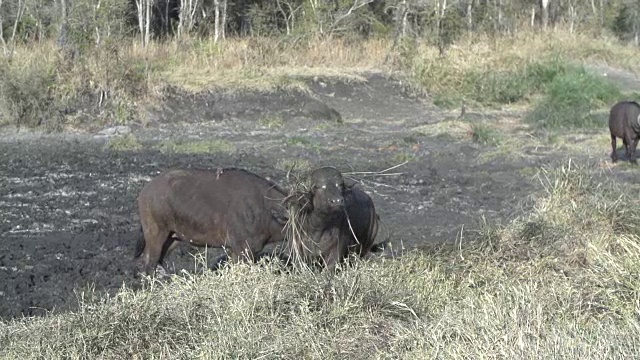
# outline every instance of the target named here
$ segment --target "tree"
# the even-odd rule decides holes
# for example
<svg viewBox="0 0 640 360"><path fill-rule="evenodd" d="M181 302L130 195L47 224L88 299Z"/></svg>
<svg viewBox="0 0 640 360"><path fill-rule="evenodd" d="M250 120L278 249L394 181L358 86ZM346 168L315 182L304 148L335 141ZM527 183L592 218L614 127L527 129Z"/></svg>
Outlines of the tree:
<svg viewBox="0 0 640 360"><path fill-rule="evenodd" d="M196 15L197 15L201 5L198 0L180 0L179 14L178 35L179 37L185 33L190 33L193 29L195 25L196 21Z"/></svg>
<svg viewBox="0 0 640 360"><path fill-rule="evenodd" d="M541 16L542 28L545 29L547 28L549 20L549 1L551 0L540 0Z"/></svg>
<svg viewBox="0 0 640 360"><path fill-rule="evenodd" d="M3 49L3 54L5 57L9 54L8 53L7 45L4 39L3 28L4 25L3 24L2 12L3 6L2 8L3 2L3 0L0 0L0 42L2 43Z"/></svg>
<svg viewBox="0 0 640 360"><path fill-rule="evenodd" d="M145 47L149 44L150 40L150 32L151 12L152 6L155 0L135 0L137 10L138 18L138 22L142 45Z"/></svg>
<svg viewBox="0 0 640 360"><path fill-rule="evenodd" d="M225 39L226 35L225 28L226 30L227 8L227 0L214 0L214 43L217 43L220 38Z"/></svg>

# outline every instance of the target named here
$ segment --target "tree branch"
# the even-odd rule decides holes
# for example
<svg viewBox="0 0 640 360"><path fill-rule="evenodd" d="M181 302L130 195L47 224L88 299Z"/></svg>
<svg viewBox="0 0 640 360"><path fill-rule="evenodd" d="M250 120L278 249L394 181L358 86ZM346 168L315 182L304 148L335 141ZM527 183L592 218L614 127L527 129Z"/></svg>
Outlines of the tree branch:
<svg viewBox="0 0 640 360"><path fill-rule="evenodd" d="M329 28L328 31L330 32L336 28L339 22L340 22L350 16L351 16L354 11L373 2L373 0L354 0L353 4L347 12L337 18L334 22Z"/></svg>

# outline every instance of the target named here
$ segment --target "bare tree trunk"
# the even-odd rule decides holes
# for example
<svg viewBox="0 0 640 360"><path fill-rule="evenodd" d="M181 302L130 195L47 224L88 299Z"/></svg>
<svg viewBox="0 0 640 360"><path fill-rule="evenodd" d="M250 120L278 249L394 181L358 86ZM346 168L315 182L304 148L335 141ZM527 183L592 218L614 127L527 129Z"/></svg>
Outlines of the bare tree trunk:
<svg viewBox="0 0 640 360"><path fill-rule="evenodd" d="M468 31L472 31L473 29L473 0L467 0L466 13L467 27Z"/></svg>
<svg viewBox="0 0 640 360"><path fill-rule="evenodd" d="M136 0L135 2L136 4L138 19L139 30L141 38L141 42L143 46L146 46L145 41L145 27L144 6L144 2L147 0Z"/></svg>
<svg viewBox="0 0 640 360"><path fill-rule="evenodd" d="M24 0L18 0L18 9L16 15L10 40L11 46L10 55L12 55L15 49L15 38L17 31L18 24L19 24L24 13L24 12L26 5Z"/></svg>
<svg viewBox="0 0 640 360"><path fill-rule="evenodd" d="M403 0L398 4L398 8L396 14L396 20L395 18L397 29L397 35L400 37L405 37L407 32L408 22L407 24L408 16L407 0Z"/></svg>
<svg viewBox="0 0 640 360"><path fill-rule="evenodd" d="M100 44L101 38L100 30L98 25L96 25L95 29L96 35L96 37L95 44L97 48ZM101 5L101 0L98 0L96 5L94 13L97 19L98 16L98 11ZM97 20L96 23L98 23Z"/></svg>
<svg viewBox="0 0 640 360"><path fill-rule="evenodd" d="M548 25L549 17L549 11L548 7L549 3L550 0L541 0L541 4L542 28L546 30Z"/></svg>
<svg viewBox="0 0 640 360"><path fill-rule="evenodd" d="M286 31L287 35L290 35L291 33L291 26L289 20L290 20L288 15L285 11L282 5L282 1L281 0L277 0L276 3L278 10L282 15L283 18L285 22Z"/></svg>
<svg viewBox="0 0 640 360"><path fill-rule="evenodd" d="M406 8L405 8L403 12L402 19L402 36L405 37L407 32L408 26L408 12Z"/></svg>
<svg viewBox="0 0 640 360"><path fill-rule="evenodd" d="M577 12L575 6L575 5L572 0L570 3L569 1L569 7L570 27L570 34L573 34L574 32L575 19L577 18Z"/></svg>
<svg viewBox="0 0 640 360"><path fill-rule="evenodd" d="M222 11L221 30L221 36L224 41L226 38L226 28L227 14L227 10L228 0L222 0Z"/></svg>
<svg viewBox="0 0 640 360"><path fill-rule="evenodd" d="M532 29L533 28L535 27L535 21L536 7L534 6L532 6L531 11L531 19L530 23Z"/></svg>
<svg viewBox="0 0 640 360"><path fill-rule="evenodd" d="M178 23L177 34L178 38L181 38L183 34L184 30L186 16L185 15L185 6L186 0L180 0L179 11ZM170 2L167 0L167 4Z"/></svg>
<svg viewBox="0 0 640 360"><path fill-rule="evenodd" d="M286 1L281 0L277 0L276 3L279 11L282 15L284 19L287 33L289 36L293 31L295 27L295 13L300 7L293 9L293 1L290 0ZM225 25L226 23L226 11L225 12ZM284 4L287 9L282 5ZM224 7L226 9L226 3Z"/></svg>
<svg viewBox="0 0 640 360"><path fill-rule="evenodd" d="M636 6L634 13L634 22L633 26L634 34L634 40L635 46L638 46L639 44L639 31L638 31L640 26L639 21L640 20L638 15L639 15L638 9ZM1 4L1 0L0 2Z"/></svg>
<svg viewBox="0 0 640 360"><path fill-rule="evenodd" d="M497 0L497 13L498 11L497 18L498 30L501 31L502 31L503 27L503 12L502 14L503 1L501 0Z"/></svg>
<svg viewBox="0 0 640 360"><path fill-rule="evenodd" d="M220 35L220 0L214 0L214 43L217 43Z"/></svg>
<svg viewBox="0 0 640 360"><path fill-rule="evenodd" d="M146 25L145 32L145 47L149 44L150 40L150 29L151 11L151 7L153 0L146 0L146 20L145 27Z"/></svg>
<svg viewBox="0 0 640 360"><path fill-rule="evenodd" d="M8 53L7 45L4 39L3 28L2 12L0 11L0 42L2 43L3 49L3 55L6 57ZM2 9L3 0L0 0L0 10Z"/></svg>
<svg viewBox="0 0 640 360"><path fill-rule="evenodd" d="M438 0L435 2L436 10L435 8L437 17L436 20L436 34L438 38L440 37L441 33L441 24L443 17L444 17L447 6L447 0Z"/></svg>
<svg viewBox="0 0 640 360"><path fill-rule="evenodd" d="M186 33L191 33L195 25L196 21L196 16L198 9L198 0L181 0L179 12L180 12L179 18L178 33L179 37Z"/></svg>
<svg viewBox="0 0 640 360"><path fill-rule="evenodd" d="M604 0L600 0L600 25L603 26L604 24Z"/></svg>
<svg viewBox="0 0 640 360"><path fill-rule="evenodd" d="M169 16L170 2L171 1L167 0L165 2L165 7L163 17L164 15L164 28L163 30L166 36L169 36L169 23L170 21Z"/></svg>

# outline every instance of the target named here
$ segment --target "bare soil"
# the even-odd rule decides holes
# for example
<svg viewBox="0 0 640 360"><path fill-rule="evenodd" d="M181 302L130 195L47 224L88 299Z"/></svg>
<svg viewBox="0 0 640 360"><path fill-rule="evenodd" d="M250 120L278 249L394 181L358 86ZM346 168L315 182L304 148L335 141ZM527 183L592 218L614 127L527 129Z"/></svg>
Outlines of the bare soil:
<svg viewBox="0 0 640 360"><path fill-rule="evenodd" d="M40 134L27 132L14 133L5 129L0 140L0 318L35 315L74 308L77 304L77 293L93 289L99 293L114 293L123 285L140 286L132 258L139 227L135 198L145 182L165 169L176 167L216 168L222 166L240 166L285 184L285 164L305 159L311 166L332 165L344 171L376 172L407 161L394 171L403 174L392 176L354 174L374 200L384 223L378 241L389 236L394 249L413 249L433 242L454 241L464 226L465 231L475 229L483 217L489 222L504 221L519 213L528 196L539 185L527 170L566 157L548 148L522 143L512 149L519 155L513 156L503 150L496 155L496 146L475 143L471 136L458 137L445 133L431 133L420 129L455 119L457 113L440 110L426 98L412 94L402 81L379 74L365 74L365 81L347 81L328 78L307 79L309 91L267 93L208 91L193 95L172 88L157 105L148 109L144 124L131 124L135 138L142 146L140 150L114 149L109 146L110 139L87 133ZM158 150L166 143L203 143L220 140L234 148L190 153ZM166 260L172 270L193 269L195 250L183 245ZM517 114L482 114L480 121ZM207 258L213 260L221 252L209 251ZM607 161L606 147L599 156L599 161Z"/></svg>

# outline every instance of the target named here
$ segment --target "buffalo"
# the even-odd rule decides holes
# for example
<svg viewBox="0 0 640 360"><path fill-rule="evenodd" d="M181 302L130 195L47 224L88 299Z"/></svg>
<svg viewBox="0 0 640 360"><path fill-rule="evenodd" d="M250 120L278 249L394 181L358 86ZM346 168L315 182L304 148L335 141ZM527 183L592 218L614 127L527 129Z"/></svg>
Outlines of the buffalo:
<svg viewBox="0 0 640 360"><path fill-rule="evenodd" d="M310 173L305 186L293 191L289 198L290 210L288 226L288 239L291 250L295 255L303 258L307 261L313 261L318 260L329 268L333 268L352 253L364 258L371 250L378 231L379 217L376 212L372 199L363 191L355 186L346 184L342 175L338 170L332 167L322 167Z"/></svg>
<svg viewBox="0 0 640 360"><path fill-rule="evenodd" d="M152 275L158 264L162 265L164 257L181 241L189 243L194 246L222 247L228 249L234 260L239 260L243 254L252 260L267 244L287 240L290 248L304 249L305 259L321 258L327 267L332 268L353 253L365 257L372 249L377 232L379 219L372 200L365 192L354 186L347 186L340 172L333 167L324 167L311 172L309 185L304 190L288 194L275 183L247 170L235 168L221 168L216 171L196 170L171 170L161 174L143 187L138 197L138 205L143 236L139 239L134 258L143 256L145 272Z"/></svg>
<svg viewBox="0 0 640 360"><path fill-rule="evenodd" d="M609 126L611 137L611 143L612 149L611 158L613 163L617 162L618 158L616 150L616 137L622 138L625 149L625 155L633 164L637 164L636 157L636 149L640 135L640 104L634 101L622 101L617 103L611 108L609 116Z"/></svg>
<svg viewBox="0 0 640 360"><path fill-rule="evenodd" d="M280 242L285 238L282 230L286 220L286 210L282 205L282 201L287 195L277 184L246 170L235 168L223 168L216 171L196 170L171 170L163 173L144 186L137 199L143 236L138 243L135 254L135 259L143 255L146 274L152 274L158 264L162 265L164 257L181 241L200 247L219 247L228 248L235 259L239 259L242 254L252 259L267 243Z"/></svg>

